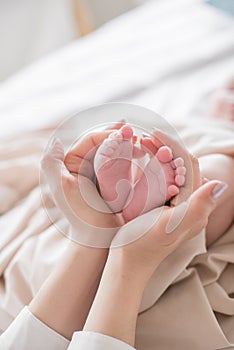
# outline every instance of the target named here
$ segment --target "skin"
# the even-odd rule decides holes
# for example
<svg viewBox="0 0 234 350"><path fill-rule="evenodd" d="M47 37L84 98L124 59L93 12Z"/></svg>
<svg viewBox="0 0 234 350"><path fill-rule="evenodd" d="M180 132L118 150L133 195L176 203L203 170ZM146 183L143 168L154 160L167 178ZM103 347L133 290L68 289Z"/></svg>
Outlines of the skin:
<svg viewBox="0 0 234 350"><path fill-rule="evenodd" d="M222 198L218 201L216 211L210 216L206 232L206 243L208 247L212 244L229 228L233 221L234 217L234 185L232 177L234 169L234 159L230 156L222 154L211 154L198 158L202 176L207 179L212 180L217 179L228 184L228 190ZM154 172L152 166L146 181L144 181L147 167L144 170L144 176L139 180L134 188L134 193L131 202L126 206L122 205L123 209L122 213L125 223L129 221L143 213L161 205L162 203L156 203L159 198L160 201L160 193L157 187L158 183L163 189L163 182L160 184L161 179L158 180L157 166ZM99 168L98 179L101 191L101 195L106 199L106 192L112 195L116 196L116 190L119 179L115 177L121 175L122 178L127 172L120 162L123 162L121 158L116 157L116 149L115 153L107 156L108 161L103 168ZM151 155L155 155L151 159L157 159L157 152L166 146L155 136L155 138L146 137L140 141L144 149L149 151ZM169 177L170 181L171 171L172 170L170 162L168 163L162 163L165 178ZM112 136L106 148L106 144L102 144L101 155L105 154L105 149L109 150L109 145L115 136ZM114 145L115 149L121 148L124 149L125 144L123 142L118 145ZM177 170L181 169L184 175L186 168L180 165ZM118 185L118 199L121 198L121 189ZM172 160L175 164L177 160L183 162L182 157ZM178 195L179 190L176 186L178 183L173 182ZM128 163L130 168L132 158L130 156ZM95 159L100 156L98 149ZM110 163L112 167L106 168ZM172 174L172 181L174 181L173 172ZM172 194L167 200L175 195ZM104 161L100 158L99 162ZM145 198L148 198L145 204ZM167 189L169 189L169 181ZM166 188L164 192L166 193Z"/></svg>
<svg viewBox="0 0 234 350"><path fill-rule="evenodd" d="M44 323L65 337L71 339L73 332L77 330L82 330L88 313L95 295L108 254L108 249L100 249L82 246L72 242L69 243L63 257L30 304L29 308L34 315ZM42 167L54 199L57 205L63 212L74 229L80 224L75 215L70 213L76 213L92 225L104 227L116 227L116 217L111 213L100 213L87 206L81 194L77 181L77 177L80 170L83 158L87 164L86 172L82 174L83 185L90 186L93 174L89 165L93 160L92 155L90 155L89 159L85 159L85 155L98 144L102 142L109 134L112 130L101 133L93 134L79 142L71 152L64 157L63 149L60 141L57 140L50 146L42 160ZM61 196L62 190L65 195L66 202ZM117 129L123 125L121 123L116 125ZM94 196L99 194L94 190ZM57 189L61 183L61 188Z"/></svg>
<svg viewBox="0 0 234 350"><path fill-rule="evenodd" d="M147 154L150 158L142 171L138 166L139 176L134 179L133 172L133 165L134 155L132 151L133 145L132 137L133 133L133 128L127 124L117 132L114 132L101 144L96 153L94 160L94 166L102 198L106 201L113 212L121 212L125 223L148 211L160 206L179 193L179 187L184 186L186 169L182 158L173 158L173 153L171 149L164 145L158 148L155 146L153 152L147 148L145 141L142 150L141 158ZM150 142L150 138L144 140Z"/></svg>
<svg viewBox="0 0 234 350"><path fill-rule="evenodd" d="M184 241L196 235L206 225L209 215L215 207L215 202L210 198L210 193L217 183L214 181L203 186L193 194L188 205L188 211L181 224L171 235L165 236L165 228L172 210L177 211L177 207L173 209L165 209L164 214L157 225L141 238L133 243L120 248L111 249L108 258L97 293L85 325L83 330L98 332L122 340L130 345L134 346L137 318L139 308L144 290L150 277L164 259L171 253ZM133 220L131 229L134 229L137 220Z"/></svg>
<svg viewBox="0 0 234 350"><path fill-rule="evenodd" d="M32 301L28 307L36 317L51 328L68 339L71 339L74 331L82 330L84 325L98 287L99 283L108 253L106 249L97 249L81 246L70 241L66 250L60 261Z"/></svg>
<svg viewBox="0 0 234 350"><path fill-rule="evenodd" d="M206 230L206 241L208 247L215 242L230 226L234 219L234 184L233 179L234 163L234 159L229 156L221 154L212 154L210 155L199 157L199 161L201 172L204 176L206 178L210 180L217 179L228 184L228 190L224 194L217 202L217 207L214 212L210 216L209 221Z"/></svg>
<svg viewBox="0 0 234 350"><path fill-rule="evenodd" d="M144 235L133 243L118 248L102 249L84 247L74 243L69 243L64 256L29 306L33 314L55 331L70 339L74 331L82 329L101 333L112 336L130 344L134 345L136 319L143 291L150 277L162 260L176 249L183 242L195 236L207 224L209 215L214 209L216 204L211 195L212 190L220 182L216 181L209 182L198 189L200 179L197 160L192 158L195 176L193 186L195 191L189 200L175 207L163 209L163 214L156 224ZM51 177L58 180L57 174L62 172L62 186L68 203L74 212L81 210L84 216L87 208L81 197L77 200L78 206L72 196L75 184L78 186L75 180L79 171L80 163L73 161L81 158L100 136L92 136L83 140L81 144L77 145L65 159L61 145L58 141L51 146L42 162L42 165L53 195L57 204L71 222L71 226L75 225L74 217L69 215L63 206L64 202L60 202L54 182ZM169 218L172 213L176 216L180 214L181 206L186 206L187 210L183 219L170 235L164 234ZM132 221L128 227L124 226L120 229L132 232L146 219L152 219L158 213L156 209ZM100 225L105 225L103 215L98 212L93 214L91 222ZM107 212L108 225L115 225L115 216ZM91 182L92 173L88 171L83 176ZM73 196L81 194L78 189ZM132 298L125 298L130 294ZM88 161L92 161L92 157Z"/></svg>

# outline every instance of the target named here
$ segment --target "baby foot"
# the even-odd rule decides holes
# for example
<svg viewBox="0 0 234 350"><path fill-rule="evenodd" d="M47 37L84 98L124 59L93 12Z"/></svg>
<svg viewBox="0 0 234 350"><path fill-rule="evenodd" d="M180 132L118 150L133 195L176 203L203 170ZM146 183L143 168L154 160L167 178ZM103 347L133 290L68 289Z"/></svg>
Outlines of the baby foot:
<svg viewBox="0 0 234 350"><path fill-rule="evenodd" d="M179 193L179 187L184 185L185 181L186 168L184 166L184 162L182 158L173 159L172 149L166 146L158 147L156 154L150 159L143 172L141 177L136 184L134 188L134 193L130 202L123 211L123 217L126 223L139 215L151 210L162 205L173 197Z"/></svg>
<svg viewBox="0 0 234 350"><path fill-rule="evenodd" d="M132 186L132 182L131 163L133 155L133 142L132 144L133 131L130 126L125 125L121 129L110 134L108 138L100 145L95 156L94 163L94 168L102 197L106 201L113 212L120 212L123 208L131 190Z"/></svg>

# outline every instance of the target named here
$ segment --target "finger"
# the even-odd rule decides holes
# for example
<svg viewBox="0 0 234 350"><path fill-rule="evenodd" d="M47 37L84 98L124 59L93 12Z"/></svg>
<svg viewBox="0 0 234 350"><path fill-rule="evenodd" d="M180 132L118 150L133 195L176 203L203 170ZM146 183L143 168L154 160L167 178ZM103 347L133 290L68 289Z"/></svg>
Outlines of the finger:
<svg viewBox="0 0 234 350"><path fill-rule="evenodd" d="M229 80L228 81L225 86L227 89L233 90L234 88L234 77L233 77Z"/></svg>
<svg viewBox="0 0 234 350"><path fill-rule="evenodd" d="M186 177L184 186L180 188L180 191L177 197L175 197L173 201L173 205L176 205L186 200L191 194L191 193L201 185L201 180L198 160L191 154L190 154L186 148L179 139L178 137L169 135L158 129L154 127L153 133L153 137L152 139L155 145L155 142L158 146L160 143L164 145L169 146L172 150L174 158L183 157L184 163L186 170Z"/></svg>
<svg viewBox="0 0 234 350"><path fill-rule="evenodd" d="M126 124L126 120L124 119L123 119L119 121L115 124L111 126L106 128L105 130L109 131L114 130L118 130L123 126Z"/></svg>
<svg viewBox="0 0 234 350"><path fill-rule="evenodd" d="M175 136L170 135L167 133L165 133L161 130L154 127L153 129L152 136L152 138L151 136L153 142L157 148L164 146L166 146L165 145L175 149L175 152L177 148L178 150L179 144L179 140L175 138ZM176 154L177 157L180 155Z"/></svg>
<svg viewBox="0 0 234 350"><path fill-rule="evenodd" d="M87 135L82 138L74 145L70 151L66 154L64 162L67 168L71 173L78 174L80 167L81 163L84 159L89 162L92 162L93 159L97 149L100 144L109 136L112 131L108 130L103 131L99 132L94 132ZM92 166L91 165L90 168L90 172L92 168Z"/></svg>
<svg viewBox="0 0 234 350"><path fill-rule="evenodd" d="M210 181L205 177L202 176L201 178L202 184L204 184Z"/></svg>
<svg viewBox="0 0 234 350"><path fill-rule="evenodd" d="M206 225L208 221L209 216L216 206L216 201L223 193L226 190L227 186L226 184L219 181L214 180L206 183L196 190L190 197L187 201L182 203L176 207L171 209L167 211L167 215L170 215L167 225L166 229L166 233L169 234L174 233L182 238L186 237L187 239L192 237L200 232Z"/></svg>
<svg viewBox="0 0 234 350"><path fill-rule="evenodd" d="M143 137L142 139L141 137L140 143L143 150L151 155L151 156L156 154L157 150L158 152L158 146L157 148L153 141L150 137Z"/></svg>
<svg viewBox="0 0 234 350"><path fill-rule="evenodd" d="M194 191L200 187L202 183L202 179L201 177L199 164L198 160L193 154L189 153L189 158L191 163L192 169L191 168L192 174L192 187L193 191Z"/></svg>
<svg viewBox="0 0 234 350"><path fill-rule="evenodd" d="M164 146L168 146L172 149L174 158L182 157L186 162L187 158L190 161L189 153L179 138L174 135L173 136L165 133L162 131L154 127L152 135L152 140L154 144L157 148Z"/></svg>
<svg viewBox="0 0 234 350"><path fill-rule="evenodd" d="M58 139L54 139L45 152L44 156L41 160L41 166L44 173L46 177L49 181L56 176L57 176L58 172L61 173L61 169L63 164L64 157L64 153L63 146L60 140Z"/></svg>

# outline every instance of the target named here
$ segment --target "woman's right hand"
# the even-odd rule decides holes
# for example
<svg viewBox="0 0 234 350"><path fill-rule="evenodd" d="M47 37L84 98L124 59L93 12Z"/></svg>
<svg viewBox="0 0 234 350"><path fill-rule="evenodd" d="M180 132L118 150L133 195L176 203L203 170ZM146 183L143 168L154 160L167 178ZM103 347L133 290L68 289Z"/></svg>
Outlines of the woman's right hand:
<svg viewBox="0 0 234 350"><path fill-rule="evenodd" d="M198 160L191 154L175 139L155 128L152 135L152 142L158 146L169 145L173 151L174 156L179 157L183 157L187 171L187 185L181 189L180 194L171 201L171 207L166 206L157 208L131 221L120 228L112 243L112 247L117 247L110 250L110 258L112 254L115 260L117 259L116 254L126 265L126 269L138 275L142 274L142 279L146 282L157 267L165 258L179 247L183 242L192 238L201 232L202 229L207 225L209 216L216 206L215 198L222 193L222 184L217 179L206 183L201 186L201 177ZM223 191L227 188L223 185ZM213 193L217 194L214 199ZM220 189L220 193L215 193Z"/></svg>
<svg viewBox="0 0 234 350"><path fill-rule="evenodd" d="M162 261L185 241L190 239L199 233L207 224L209 216L216 206L216 200L222 193L225 188L219 181L211 181L194 190L189 199L174 207L168 207L158 208L139 217L125 225L118 232L113 241L114 247L110 249L108 258L96 296L85 325L84 330L97 332L105 334L121 340L124 342L134 346L137 317L143 293L149 279ZM195 173L195 189L197 186L200 178L197 160L192 157L192 160ZM123 245L122 243L129 234L134 238L134 234L140 232L144 234L130 243ZM158 215L158 221L148 229L150 222L152 224Z"/></svg>
<svg viewBox="0 0 234 350"><path fill-rule="evenodd" d="M159 265L163 260L180 246L184 242L192 238L201 232L207 225L209 216L216 207L217 192L221 188L220 196L222 193L222 185L219 181L213 180L203 185L192 194L189 199L174 207L168 207L158 208L137 218L121 228L114 239L113 244L115 247L110 250L109 257L109 261L120 261L125 272L139 277L142 282L146 284L148 280ZM129 232L138 234L141 229L142 235L131 243L123 245L123 237L127 236ZM155 222L149 230L148 228L155 220ZM117 246L120 241L120 247Z"/></svg>

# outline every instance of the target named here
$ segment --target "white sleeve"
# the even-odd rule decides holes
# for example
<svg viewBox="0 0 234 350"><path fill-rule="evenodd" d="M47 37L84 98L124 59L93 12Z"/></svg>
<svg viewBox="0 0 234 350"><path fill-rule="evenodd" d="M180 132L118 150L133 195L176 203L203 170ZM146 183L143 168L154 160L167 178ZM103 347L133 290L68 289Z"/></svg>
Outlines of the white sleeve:
<svg viewBox="0 0 234 350"><path fill-rule="evenodd" d="M0 350L39 350L43 349L50 350L104 350L134 350L136 349L119 340L99 333L82 331L74 333L71 342L47 326L33 315L26 306L19 314L7 329L0 337Z"/></svg>
<svg viewBox="0 0 234 350"><path fill-rule="evenodd" d="M79 332L74 333L70 344L68 348L68 350L88 350L86 349L93 350L135 350L135 348L117 339L98 333L92 332L83 331Z"/></svg>
<svg viewBox="0 0 234 350"><path fill-rule="evenodd" d="M66 350L70 342L65 338L47 326L39 320L29 311L28 307L25 307L19 314L6 330L0 337L0 350L39 350L43 349L50 350Z"/></svg>

